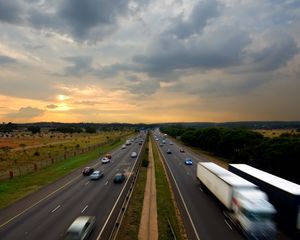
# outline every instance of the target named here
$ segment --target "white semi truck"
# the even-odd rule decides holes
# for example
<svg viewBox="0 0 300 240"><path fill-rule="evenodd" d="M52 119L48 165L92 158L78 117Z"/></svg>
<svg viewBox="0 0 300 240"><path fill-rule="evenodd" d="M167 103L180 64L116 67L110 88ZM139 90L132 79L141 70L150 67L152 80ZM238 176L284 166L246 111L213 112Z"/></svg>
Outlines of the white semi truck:
<svg viewBox="0 0 300 240"><path fill-rule="evenodd" d="M238 176L211 162L199 162L197 165L197 177L203 187L207 189L223 204L226 209L226 214L232 221L235 224L240 228L249 239L276 239L276 227L273 220L276 211L272 204L269 203L267 195L263 192L254 184Z"/></svg>

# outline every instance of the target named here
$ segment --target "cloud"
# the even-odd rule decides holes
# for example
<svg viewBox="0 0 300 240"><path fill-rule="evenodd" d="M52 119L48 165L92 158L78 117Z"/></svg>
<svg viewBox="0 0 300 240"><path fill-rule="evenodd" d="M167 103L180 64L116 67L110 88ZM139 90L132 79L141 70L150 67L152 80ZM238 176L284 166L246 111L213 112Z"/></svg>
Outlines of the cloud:
<svg viewBox="0 0 300 240"><path fill-rule="evenodd" d="M0 21L6 22L9 23L20 23L22 20L22 15L24 14L23 7L24 7L21 1L17 0L11 1L4 0L0 0Z"/></svg>
<svg viewBox="0 0 300 240"><path fill-rule="evenodd" d="M41 116L43 115L45 111L41 109L37 108L29 107L22 107L16 112L6 114L6 117L9 118L13 118L30 119L36 117Z"/></svg>
<svg viewBox="0 0 300 240"><path fill-rule="evenodd" d="M54 109L58 108L58 106L54 104L50 104L46 106L48 109Z"/></svg>
<svg viewBox="0 0 300 240"><path fill-rule="evenodd" d="M92 65L92 57L88 56L78 56L74 57L69 57L63 58L66 60L70 62L71 62L71 66L66 67L64 70L64 74L68 76L80 76L91 72L92 70L91 63Z"/></svg>
<svg viewBox="0 0 300 240"><path fill-rule="evenodd" d="M0 65L4 64L13 63L17 61L13 58L6 56L0 55Z"/></svg>
<svg viewBox="0 0 300 240"><path fill-rule="evenodd" d="M130 92L137 95L150 95L156 92L156 90L160 88L160 83L154 80L148 80L146 81L141 81L137 83L132 84L127 86Z"/></svg>
<svg viewBox="0 0 300 240"><path fill-rule="evenodd" d="M199 34L207 24L209 20L219 15L221 6L220 2L213 0L206 0L202 1L199 1L193 8L189 16L185 20L183 14L182 14L174 19L166 33L174 34L177 38L187 38L194 34Z"/></svg>
<svg viewBox="0 0 300 240"><path fill-rule="evenodd" d="M127 14L128 10L128 0L112 0L108 1L104 0L87 0L83 1L79 0L65 0L67 1L62 1L58 8L57 14L66 25L73 36L77 39L85 39L87 40L96 36L98 38L106 35L113 31L117 24L117 20L119 16L123 16Z"/></svg>

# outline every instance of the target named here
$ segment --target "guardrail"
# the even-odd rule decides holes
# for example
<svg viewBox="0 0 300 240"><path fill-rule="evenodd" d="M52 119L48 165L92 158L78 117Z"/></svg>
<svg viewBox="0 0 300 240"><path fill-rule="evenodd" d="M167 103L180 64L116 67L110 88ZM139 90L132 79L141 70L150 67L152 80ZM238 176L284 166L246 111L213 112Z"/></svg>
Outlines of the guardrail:
<svg viewBox="0 0 300 240"><path fill-rule="evenodd" d="M126 182L124 187L117 200L104 225L97 238L97 240L104 239L112 240L116 239L117 235L125 213L131 197L133 190L135 186L137 177L138 175L142 160L144 151L145 151L145 147L147 136L146 136L135 163L133 167L130 175Z"/></svg>

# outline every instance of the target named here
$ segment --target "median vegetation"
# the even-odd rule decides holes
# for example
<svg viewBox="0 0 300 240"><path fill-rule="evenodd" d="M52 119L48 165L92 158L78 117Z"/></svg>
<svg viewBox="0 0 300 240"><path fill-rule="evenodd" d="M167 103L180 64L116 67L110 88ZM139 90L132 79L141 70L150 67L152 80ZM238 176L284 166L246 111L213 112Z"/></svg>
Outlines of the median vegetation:
<svg viewBox="0 0 300 240"><path fill-rule="evenodd" d="M266 171L281 177L300 184L300 177L298 171L298 160L300 157L300 135L299 130L292 133L284 133L277 137L272 138L263 136L261 133L246 129L222 128L186 128L179 126L171 126L167 127L162 127L161 131L175 137L180 137L184 144L203 149L223 158L227 159L228 163L245 163Z"/></svg>
<svg viewBox="0 0 300 240"><path fill-rule="evenodd" d="M141 217L143 205L145 188L147 177L147 169L149 161L148 158L149 151L148 146L148 139L147 141L145 150L143 156L142 163L139 171L134 189L129 203L117 236L117 239L124 240L137 240L139 231Z"/></svg>
<svg viewBox="0 0 300 240"><path fill-rule="evenodd" d="M7 180L0 180L0 208L6 207L17 200L22 198L31 193L52 182L53 182L77 168L83 166L92 160L100 157L99 152L103 153L109 152L113 149L119 146L124 142L120 137L104 145L86 153L73 157L68 158L63 161L57 162L50 166L33 173Z"/></svg>

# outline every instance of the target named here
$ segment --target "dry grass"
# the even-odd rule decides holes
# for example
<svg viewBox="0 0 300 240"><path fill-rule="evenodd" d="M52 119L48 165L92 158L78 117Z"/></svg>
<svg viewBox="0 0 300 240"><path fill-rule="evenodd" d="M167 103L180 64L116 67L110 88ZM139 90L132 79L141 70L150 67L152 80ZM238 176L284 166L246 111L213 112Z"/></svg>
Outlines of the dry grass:
<svg viewBox="0 0 300 240"><path fill-rule="evenodd" d="M257 129L259 130L255 130L253 131L261 133L264 137L268 137L271 138L278 137L282 134L284 133L288 133L292 134L297 132L296 131L295 129L275 129L271 130L263 129Z"/></svg>
<svg viewBox="0 0 300 240"><path fill-rule="evenodd" d="M113 141L123 136L130 134L130 132L125 132L116 131L112 132L103 132L95 134L78 133L74 134L51 133L45 134L32 135L24 133L5 135L0 138L0 171L5 171L11 168L15 168L30 163L35 163L47 159L56 159L64 157L64 155L69 155L76 151L80 151L96 144L102 144L109 141Z"/></svg>

